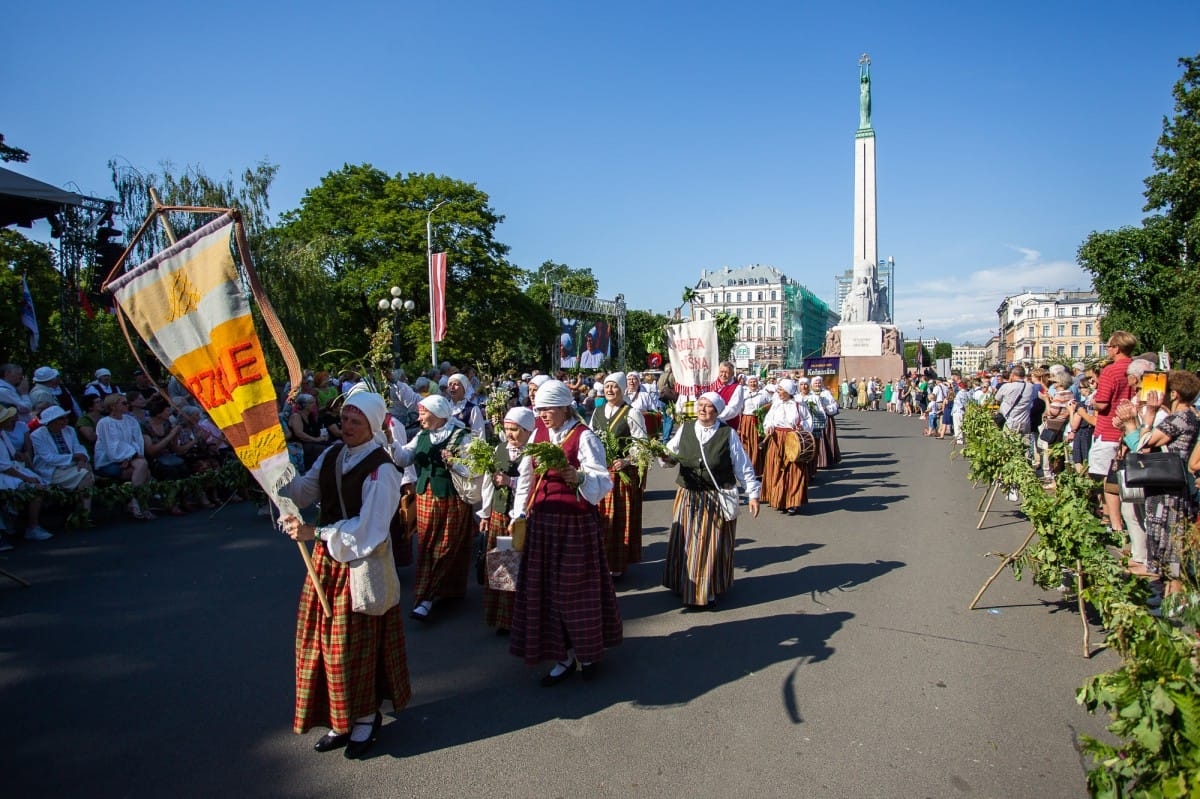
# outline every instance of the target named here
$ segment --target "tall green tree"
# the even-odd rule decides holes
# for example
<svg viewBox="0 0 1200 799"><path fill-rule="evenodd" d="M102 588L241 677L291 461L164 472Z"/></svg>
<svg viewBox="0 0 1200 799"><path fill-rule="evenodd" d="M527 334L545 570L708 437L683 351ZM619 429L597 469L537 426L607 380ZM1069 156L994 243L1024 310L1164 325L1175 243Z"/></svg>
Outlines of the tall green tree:
<svg viewBox="0 0 1200 799"><path fill-rule="evenodd" d="M1142 350L1169 350L1176 364L1194 366L1200 362L1200 271L1195 263L1200 249L1200 57L1179 59L1183 72L1173 89L1175 116L1163 119L1163 131L1153 155L1154 173L1145 180L1145 211L1153 213L1138 227L1128 226L1117 230L1091 233L1078 250L1078 262L1092 273L1095 288L1108 311L1100 326L1105 336L1120 328L1137 335Z"/></svg>
<svg viewBox="0 0 1200 799"><path fill-rule="evenodd" d="M381 314L375 305L395 285L417 308L400 320L403 361L419 367L431 363L426 227L431 222L431 250L447 252L447 337L437 345L438 360L474 364L485 369L516 367L519 355L513 342L551 338L549 315L521 291L522 271L505 260L509 248L496 239L496 228L504 219L490 206L488 195L472 184L433 174L390 175L367 164L343 166L306 193L299 208L283 215L278 244L284 252L307 252L310 263L327 277L331 284L322 306L337 328L328 333L325 348L364 352L371 337L392 314Z"/></svg>
<svg viewBox="0 0 1200 799"><path fill-rule="evenodd" d="M546 260L535 270L525 273L525 293L536 302L545 306L549 305L553 286L558 285L565 293L591 298L596 298L599 287L598 281L590 268L576 268Z"/></svg>
<svg viewBox="0 0 1200 799"><path fill-rule="evenodd" d="M657 352L665 359L667 355L665 348L665 327L673 322L667 316L644 310L628 310L625 323L627 367L635 371L647 368L647 354L652 351Z"/></svg>
<svg viewBox="0 0 1200 799"><path fill-rule="evenodd" d="M28 375L39 365L51 364L60 367L61 340L59 319L64 298L62 281L54 266L52 253L46 245L28 240L14 230L0 230L0 306L5 311L0 314L0 363L13 362L21 364ZM30 352L28 332L21 321L23 275L27 282L34 301L40 336L37 353Z"/></svg>

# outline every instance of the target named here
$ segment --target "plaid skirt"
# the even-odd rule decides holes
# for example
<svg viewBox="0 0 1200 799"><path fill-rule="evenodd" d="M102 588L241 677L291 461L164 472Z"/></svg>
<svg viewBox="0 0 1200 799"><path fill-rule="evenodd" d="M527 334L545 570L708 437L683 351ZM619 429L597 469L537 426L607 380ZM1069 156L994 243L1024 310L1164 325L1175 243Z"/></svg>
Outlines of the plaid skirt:
<svg viewBox="0 0 1200 799"><path fill-rule="evenodd" d="M663 586L682 598L685 605L702 606L713 602L728 590L733 581L733 557L736 534L736 520L726 522L720 515L714 491L695 491L679 488L674 502L672 523L666 553Z"/></svg>
<svg viewBox="0 0 1200 799"><path fill-rule="evenodd" d="M605 551L609 569L613 573L623 573L629 564L641 562L642 549L642 526L643 492L636 466L628 466L623 472L630 478L628 483L618 474L612 473L614 487L598 506L602 526L604 533Z"/></svg>
<svg viewBox="0 0 1200 799"><path fill-rule="evenodd" d="M600 520L595 510L557 512L539 509L535 507L527 520L527 535L518 581L510 639L510 652L530 665L549 660L564 660L572 647L579 661L592 662L601 660L605 648L620 644L623 637L623 625L604 551Z"/></svg>
<svg viewBox="0 0 1200 799"><path fill-rule="evenodd" d="M331 616L325 615L311 581L306 578L300 597L295 640L296 666L296 699L293 728L295 733L304 733L315 726L328 727L339 733L349 732L352 720L376 712L383 700L390 699L396 710L402 709L411 697L402 613L398 605L379 617L351 612L349 567L329 556L324 545L319 543L314 546L313 563L333 612Z"/></svg>
<svg viewBox="0 0 1200 799"><path fill-rule="evenodd" d="M485 625L510 630L512 626L513 605L517 594L513 591L499 591L494 589L485 581L483 588L483 608ZM489 519L487 541L487 546L489 550L496 546L496 538L501 535L507 535L508 517L504 514L493 511Z"/></svg>
<svg viewBox="0 0 1200 799"><path fill-rule="evenodd" d="M443 498L434 496L431 486L427 486L425 493L417 496L417 550L413 606L425 600L465 597L471 561L471 508L455 495Z"/></svg>

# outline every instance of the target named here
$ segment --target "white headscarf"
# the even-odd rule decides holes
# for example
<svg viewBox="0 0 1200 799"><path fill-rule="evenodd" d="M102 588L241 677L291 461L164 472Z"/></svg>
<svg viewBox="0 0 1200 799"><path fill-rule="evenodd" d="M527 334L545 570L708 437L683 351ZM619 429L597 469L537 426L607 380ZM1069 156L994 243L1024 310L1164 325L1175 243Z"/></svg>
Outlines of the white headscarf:
<svg viewBox="0 0 1200 799"><path fill-rule="evenodd" d="M704 399L709 401L714 407L717 413L720 414L725 410L726 404L723 398L716 392L709 391L700 395L699 399Z"/></svg>
<svg viewBox="0 0 1200 799"><path fill-rule="evenodd" d="M511 422L516 424L527 431L533 431L535 424L535 414L531 409L517 406L510 409L504 417L504 422Z"/></svg>
<svg viewBox="0 0 1200 799"><path fill-rule="evenodd" d="M365 388L356 388L347 395L344 405L358 408L367 419L373 433L382 430L383 423L387 413L386 403L382 396Z"/></svg>
<svg viewBox="0 0 1200 799"><path fill-rule="evenodd" d="M797 389L797 385L795 381L789 378L785 378L778 381L777 388L784 391L791 396L795 396Z"/></svg>
<svg viewBox="0 0 1200 799"><path fill-rule="evenodd" d="M440 395L431 395L421 400L419 404L424 407L431 413L436 416L443 419L450 419L454 413L451 404L448 399Z"/></svg>
<svg viewBox="0 0 1200 799"><path fill-rule="evenodd" d="M535 400L535 409L542 409L560 407L573 407L575 403L571 390L562 382L557 380L548 380L537 388Z"/></svg>

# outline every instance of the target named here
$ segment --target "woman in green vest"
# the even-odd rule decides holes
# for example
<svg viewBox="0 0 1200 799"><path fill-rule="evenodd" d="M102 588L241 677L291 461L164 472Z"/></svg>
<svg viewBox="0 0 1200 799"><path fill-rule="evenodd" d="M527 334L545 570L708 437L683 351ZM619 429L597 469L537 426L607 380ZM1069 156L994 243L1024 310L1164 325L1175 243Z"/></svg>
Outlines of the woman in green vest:
<svg viewBox="0 0 1200 799"><path fill-rule="evenodd" d="M617 444L616 452L605 452L614 487L598 506L605 535L605 548L610 572L614 578L622 576L628 565L641 561L643 492L636 464L627 457L633 440L647 438L646 424L643 414L628 403L624 391L627 380L624 372L615 372L604 378L603 388L605 404L593 410L589 426L603 441L608 437Z"/></svg>
<svg viewBox="0 0 1200 799"><path fill-rule="evenodd" d="M519 469L525 446L529 441L536 423L534 412L529 408L516 407L509 409L503 421L503 439L495 449L493 456L495 472L483 485L480 530L487 535L487 551L496 548L498 536L509 535L508 527L511 519L521 514L525 509L514 510L514 489L519 477ZM516 592L492 589L486 580L483 586L484 621L490 627L495 627L498 635L506 634L512 626L512 613Z"/></svg>
<svg viewBox="0 0 1200 799"><path fill-rule="evenodd" d="M451 475L451 468L466 477L470 473L462 463L450 465L444 459L446 455L464 451L471 441L471 435L453 416L452 406L445 397L435 395L423 399L418 406L418 420L421 430L413 439L394 452L397 465L403 468L412 465L416 467L417 523L418 544L413 592L414 604L410 617L419 621L428 621L435 603L440 600L466 597L471 550L471 506L461 500L456 492Z"/></svg>

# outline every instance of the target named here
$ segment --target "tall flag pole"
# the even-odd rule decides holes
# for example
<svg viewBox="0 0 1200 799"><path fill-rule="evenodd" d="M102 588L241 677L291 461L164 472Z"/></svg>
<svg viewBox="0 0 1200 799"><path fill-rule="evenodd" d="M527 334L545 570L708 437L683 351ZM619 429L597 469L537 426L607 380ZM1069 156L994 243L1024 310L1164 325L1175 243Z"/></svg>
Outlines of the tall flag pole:
<svg viewBox="0 0 1200 799"><path fill-rule="evenodd" d="M31 352L37 352L39 344L40 335L33 300L24 274L22 280L22 297L21 322L29 331L29 346Z"/></svg>

